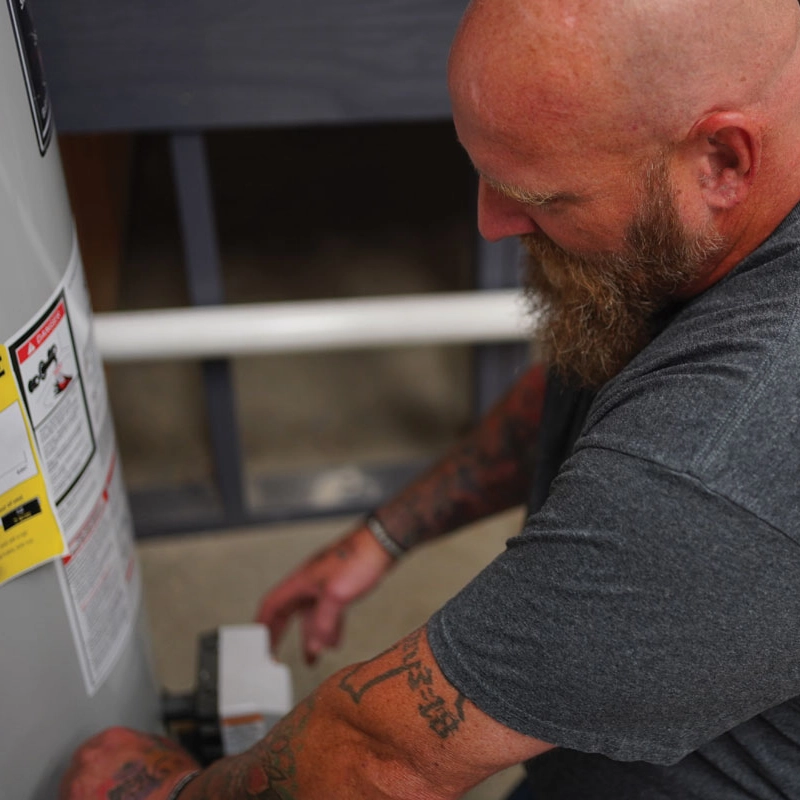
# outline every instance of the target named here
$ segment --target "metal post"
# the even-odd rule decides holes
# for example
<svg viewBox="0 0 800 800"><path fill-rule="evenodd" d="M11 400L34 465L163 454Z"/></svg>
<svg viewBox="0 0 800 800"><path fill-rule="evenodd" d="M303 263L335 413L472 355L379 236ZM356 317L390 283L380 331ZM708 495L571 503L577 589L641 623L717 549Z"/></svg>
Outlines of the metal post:
<svg viewBox="0 0 800 800"><path fill-rule="evenodd" d="M203 133L173 133L169 139L185 257L187 279L191 301L195 305L216 305L224 303L224 292L212 197ZM226 521L234 525L246 518L243 493L243 469L230 366L226 359L203 361L203 370L216 482L221 495Z"/></svg>

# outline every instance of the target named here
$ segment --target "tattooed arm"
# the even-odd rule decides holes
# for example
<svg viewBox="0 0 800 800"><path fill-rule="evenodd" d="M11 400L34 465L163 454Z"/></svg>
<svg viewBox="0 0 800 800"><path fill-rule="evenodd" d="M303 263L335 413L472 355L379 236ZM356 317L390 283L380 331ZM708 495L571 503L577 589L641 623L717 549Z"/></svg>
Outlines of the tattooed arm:
<svg viewBox="0 0 800 800"><path fill-rule="evenodd" d="M537 365L525 373L509 392L482 420L478 427L452 448L441 460L403 491L380 508L377 515L392 537L405 549L450 532L460 527L520 504L525 500L530 480L530 457L536 441L544 397L545 369Z"/></svg>
<svg viewBox="0 0 800 800"><path fill-rule="evenodd" d="M406 549L523 502L529 483L529 458L536 440L544 396L545 376L543 367L534 367L526 373L503 399L492 409L475 430L452 448L438 463L376 512L390 536ZM365 526L359 527L302 565L264 597L257 619L269 626L273 643L278 643L289 620L297 612L303 619L303 642L307 661L312 662L324 648L335 645L339 641L344 611L349 604L375 587L395 563Z"/></svg>
<svg viewBox="0 0 800 800"><path fill-rule="evenodd" d="M217 762L181 791L180 800L407 800L453 800L496 771L547 751L552 746L514 732L486 716L454 689L438 668L422 628L371 661L351 667L332 677L277 725L263 741L244 754ZM61 800L84 798L163 800L186 765L178 764L170 783L136 794L117 794L119 786L96 775L94 784L83 782L83 794L70 794L67 785ZM105 774L125 777L121 770L135 771L141 765L120 750L117 732L117 749L95 750L94 764L105 762ZM73 770L73 781L83 776Z"/></svg>

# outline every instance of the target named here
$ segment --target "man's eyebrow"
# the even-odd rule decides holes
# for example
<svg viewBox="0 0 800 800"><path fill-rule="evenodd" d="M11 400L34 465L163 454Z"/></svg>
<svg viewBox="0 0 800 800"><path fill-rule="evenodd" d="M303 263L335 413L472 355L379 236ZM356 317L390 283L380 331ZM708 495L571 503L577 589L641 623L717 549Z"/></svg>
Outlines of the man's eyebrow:
<svg viewBox="0 0 800 800"><path fill-rule="evenodd" d="M536 192L509 185L489 178L481 174L482 179L494 190L508 198L526 205L541 206L550 205L558 201L572 200L573 201L577 199L576 194L569 192Z"/></svg>

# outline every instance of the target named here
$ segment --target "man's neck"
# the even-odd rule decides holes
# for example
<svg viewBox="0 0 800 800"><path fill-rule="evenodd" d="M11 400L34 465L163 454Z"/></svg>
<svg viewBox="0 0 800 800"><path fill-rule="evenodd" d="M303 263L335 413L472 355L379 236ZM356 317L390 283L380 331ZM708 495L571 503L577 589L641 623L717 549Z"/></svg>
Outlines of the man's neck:
<svg viewBox="0 0 800 800"><path fill-rule="evenodd" d="M772 202L757 201L747 204L751 208L758 208L758 213L744 218L744 214L740 214L735 218L726 220L719 228L724 240L731 243L724 251L721 258L717 257L697 278L679 292L678 299L687 300L704 292L732 271L748 256L756 250L769 238L797 204L800 199L792 198L780 203L774 197Z"/></svg>

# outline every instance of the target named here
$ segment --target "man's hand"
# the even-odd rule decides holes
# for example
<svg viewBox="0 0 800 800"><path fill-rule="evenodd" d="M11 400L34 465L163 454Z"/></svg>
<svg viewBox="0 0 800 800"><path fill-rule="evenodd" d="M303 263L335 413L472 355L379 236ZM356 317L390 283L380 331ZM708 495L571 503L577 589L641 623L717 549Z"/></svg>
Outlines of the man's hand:
<svg viewBox="0 0 800 800"><path fill-rule="evenodd" d="M337 645L341 636L344 613L348 605L374 588L395 563L366 527L361 527L319 552L264 596L256 619L269 627L273 649L277 646L291 617L296 613L301 614L303 648L307 663L313 663L324 649Z"/></svg>
<svg viewBox="0 0 800 800"><path fill-rule="evenodd" d="M123 728L112 728L88 740L75 754L61 785L60 800L126 800L134 798L138 800L165 800L174 786L183 776L199 768L193 758L178 746L165 738L143 734Z"/></svg>

